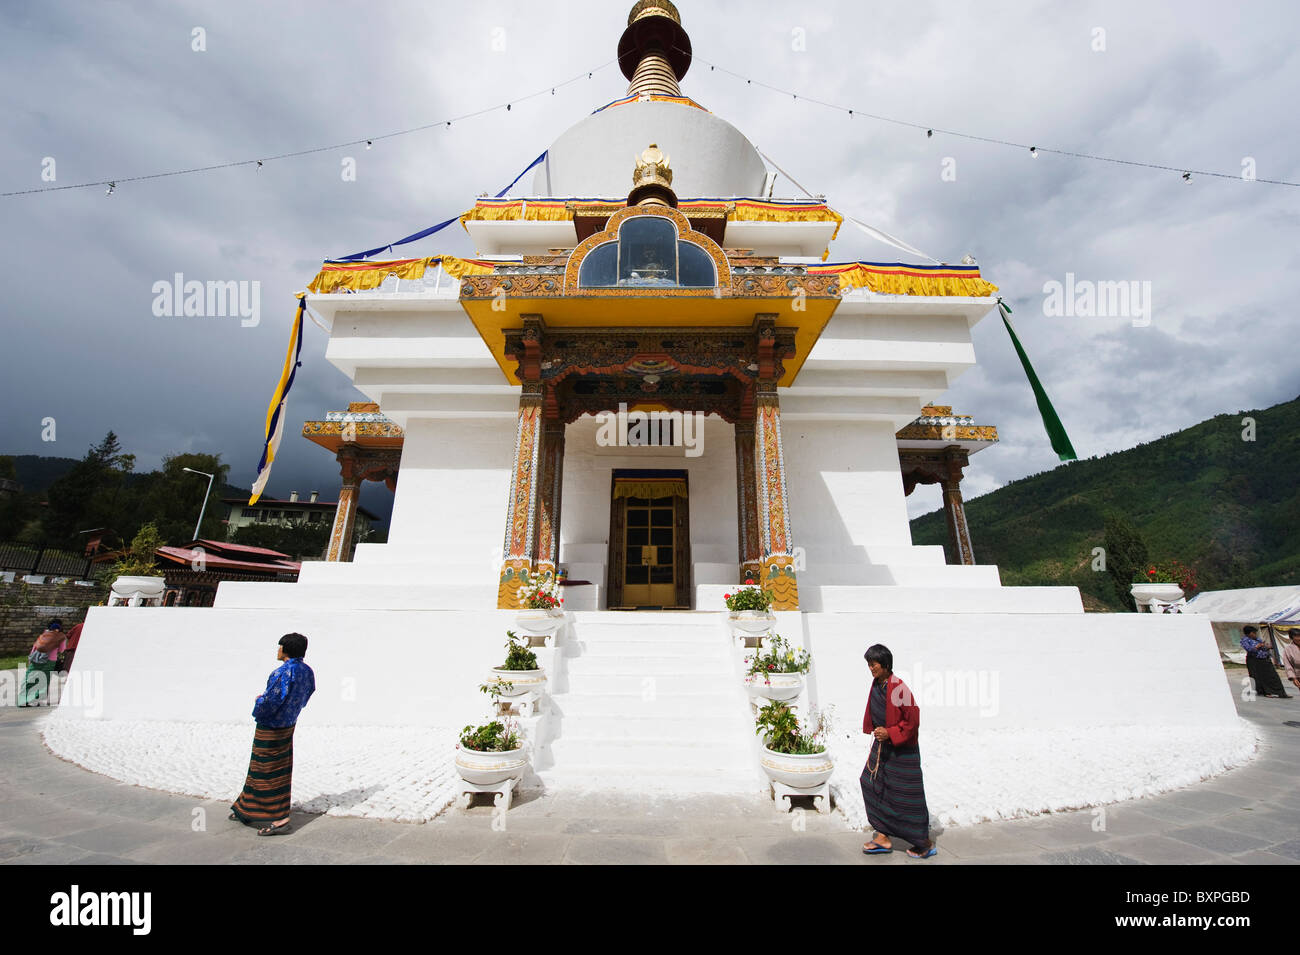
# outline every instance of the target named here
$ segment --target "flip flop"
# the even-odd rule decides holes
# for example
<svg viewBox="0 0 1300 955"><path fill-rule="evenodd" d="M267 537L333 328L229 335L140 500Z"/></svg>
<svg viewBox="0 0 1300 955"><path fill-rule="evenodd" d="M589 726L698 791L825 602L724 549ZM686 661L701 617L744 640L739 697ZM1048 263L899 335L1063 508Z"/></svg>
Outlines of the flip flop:
<svg viewBox="0 0 1300 955"><path fill-rule="evenodd" d="M922 853L918 853L914 848L910 848L905 852L909 857L917 859L924 859L929 858L937 854L937 847L932 845Z"/></svg>
<svg viewBox="0 0 1300 955"><path fill-rule="evenodd" d="M257 830L257 836L275 836L285 834L292 831L292 823L287 823L281 826L268 826Z"/></svg>
<svg viewBox="0 0 1300 955"><path fill-rule="evenodd" d="M880 854L891 853L893 850L892 846L888 847L873 841L863 847L863 854Z"/></svg>

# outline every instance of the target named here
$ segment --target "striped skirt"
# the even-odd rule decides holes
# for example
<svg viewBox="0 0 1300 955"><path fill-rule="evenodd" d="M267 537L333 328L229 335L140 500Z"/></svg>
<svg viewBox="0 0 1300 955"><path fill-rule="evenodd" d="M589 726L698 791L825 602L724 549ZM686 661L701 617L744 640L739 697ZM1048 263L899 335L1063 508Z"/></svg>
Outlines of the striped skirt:
<svg viewBox="0 0 1300 955"><path fill-rule="evenodd" d="M924 792L919 746L895 747L876 739L860 780L868 821L877 832L892 837L896 836L915 846L929 842L929 814ZM873 779L870 768L878 766Z"/></svg>
<svg viewBox="0 0 1300 955"><path fill-rule="evenodd" d="M235 816L245 824L263 826L288 817L290 813L293 755L292 740L295 727L274 728L257 725L255 733L248 773L242 792L231 808Z"/></svg>

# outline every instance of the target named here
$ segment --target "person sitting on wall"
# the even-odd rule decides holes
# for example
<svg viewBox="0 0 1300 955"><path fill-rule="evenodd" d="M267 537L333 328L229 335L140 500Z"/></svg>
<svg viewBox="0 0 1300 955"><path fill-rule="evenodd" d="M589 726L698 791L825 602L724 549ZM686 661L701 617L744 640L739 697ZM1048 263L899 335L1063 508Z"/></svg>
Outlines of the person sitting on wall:
<svg viewBox="0 0 1300 955"><path fill-rule="evenodd" d="M76 652L84 625L84 623L76 623L68 632L66 643L63 650L59 655L58 664L60 670L65 672L69 671Z"/></svg>
<svg viewBox="0 0 1300 955"><path fill-rule="evenodd" d="M61 620L53 619L48 622L44 631L38 636L29 654L23 685L15 705L21 707L40 705L41 698L50 699L50 681L59 670L58 655L65 641Z"/></svg>
<svg viewBox="0 0 1300 955"><path fill-rule="evenodd" d="M293 761L292 740L298 716L315 689L314 672L303 660L308 644L308 638L298 633L288 633L280 639L276 658L283 663L269 677L265 692L257 697L252 712L256 725L248 773L243 790L231 809L230 819L258 828L258 836L282 835L291 831L290 811Z"/></svg>
<svg viewBox="0 0 1300 955"><path fill-rule="evenodd" d="M1252 625L1248 625L1243 628L1243 636L1240 642L1241 647L1246 651L1246 661L1248 672L1259 695L1271 698L1289 698L1273 665L1270 649L1268 644L1258 638L1258 628Z"/></svg>

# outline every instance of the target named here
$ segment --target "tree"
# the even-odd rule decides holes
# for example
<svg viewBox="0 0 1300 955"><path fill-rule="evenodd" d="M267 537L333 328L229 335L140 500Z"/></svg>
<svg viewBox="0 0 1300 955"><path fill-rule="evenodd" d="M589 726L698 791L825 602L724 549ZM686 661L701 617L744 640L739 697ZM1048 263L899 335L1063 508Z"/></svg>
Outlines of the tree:
<svg viewBox="0 0 1300 955"><path fill-rule="evenodd" d="M231 542L248 546L264 547L286 554L295 559L318 559L323 556L332 527L326 521L315 524L282 524L265 522L243 525L236 530Z"/></svg>
<svg viewBox="0 0 1300 955"><path fill-rule="evenodd" d="M219 500L220 490L225 482L230 466L221 462L219 454L183 453L164 456L162 469L142 476L135 485L134 503L130 522L133 526L147 522L155 523L164 541L176 544L191 541L201 510L204 515L199 537L221 539L225 537ZM204 498L210 484L204 476L188 472L185 468L216 476L211 485L211 495L204 509Z"/></svg>
<svg viewBox="0 0 1300 955"><path fill-rule="evenodd" d="M71 471L53 483L48 490L48 510L44 521L45 535L49 542L72 548L78 547L80 531L89 529L114 526L121 521L125 502L124 489L126 476L134 467L134 455L123 454L116 435L110 430L102 442L90 449L84 458L73 467Z"/></svg>
<svg viewBox="0 0 1300 955"><path fill-rule="evenodd" d="M164 543L156 525L146 522L135 535L130 546L125 552L103 575L103 583L109 583L121 576L157 576L156 550Z"/></svg>
<svg viewBox="0 0 1300 955"><path fill-rule="evenodd" d="M1147 546L1142 536L1125 517L1118 513L1111 513L1105 516L1104 545L1107 572L1111 576L1117 597L1123 606L1136 609L1131 598L1131 587L1135 575L1144 570L1148 562Z"/></svg>

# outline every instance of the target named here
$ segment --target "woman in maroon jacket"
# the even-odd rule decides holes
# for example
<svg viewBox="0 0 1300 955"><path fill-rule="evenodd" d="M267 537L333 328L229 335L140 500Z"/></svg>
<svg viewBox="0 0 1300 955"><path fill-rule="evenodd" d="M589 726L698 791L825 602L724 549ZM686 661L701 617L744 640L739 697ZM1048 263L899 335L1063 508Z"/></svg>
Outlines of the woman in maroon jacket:
<svg viewBox="0 0 1300 955"><path fill-rule="evenodd" d="M919 711L908 688L892 671L892 653L883 645L875 644L864 654L873 678L862 731L874 737L868 759L860 779L868 820L877 833L863 848L865 854L885 854L893 851L891 836L898 836L913 846L906 852L912 858L928 858L938 853L929 837L929 814L924 793L918 739Z"/></svg>

